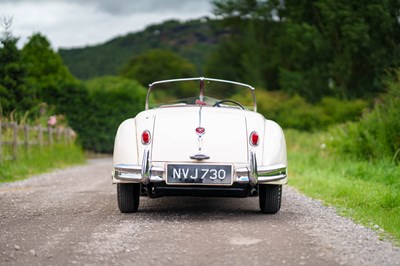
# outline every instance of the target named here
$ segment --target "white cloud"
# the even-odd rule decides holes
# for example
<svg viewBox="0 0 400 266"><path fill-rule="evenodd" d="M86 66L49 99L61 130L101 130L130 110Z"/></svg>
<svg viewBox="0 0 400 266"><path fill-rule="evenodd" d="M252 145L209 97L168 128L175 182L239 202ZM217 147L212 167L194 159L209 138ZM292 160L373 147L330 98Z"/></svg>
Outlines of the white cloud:
<svg viewBox="0 0 400 266"><path fill-rule="evenodd" d="M8 1L0 0L0 16L13 16L13 24L12 31L15 36L21 37L19 46L26 42L27 38L35 32L40 32L47 36L54 47L64 47L81 46L103 42L116 36L143 29L146 25L157 23L169 19L175 18L184 20L199 17L206 15L210 15L209 4L207 0L199 1L188 0L176 1L168 1L156 0L148 1L140 0L135 3L136 10L130 10L129 5L125 5L126 9L123 11L124 4L132 3L134 1L111 1L107 0L97 1L49 1L44 0L38 1L18 0ZM153 5L153 9L149 8L149 3ZM165 7L165 3L169 3L169 7ZM114 7L111 3L115 3Z"/></svg>

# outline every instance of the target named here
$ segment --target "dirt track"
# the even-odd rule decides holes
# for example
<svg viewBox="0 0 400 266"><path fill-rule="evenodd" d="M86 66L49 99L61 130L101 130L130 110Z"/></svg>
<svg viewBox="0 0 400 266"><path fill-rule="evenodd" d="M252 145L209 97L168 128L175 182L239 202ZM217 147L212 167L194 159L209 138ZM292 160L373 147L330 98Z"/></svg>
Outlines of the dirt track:
<svg viewBox="0 0 400 266"><path fill-rule="evenodd" d="M334 209L324 207L318 202L303 196L290 187L285 187L282 209L277 215L263 215L258 212L258 198L233 199L221 198L168 198L152 199L142 198L139 212L135 214L120 214L116 202L116 187L111 185L111 159L90 160L89 165L70 168L39 176L20 182L0 185L0 265L206 265L391 265L400 265L400 249L384 241L380 241L374 232L336 215Z"/></svg>

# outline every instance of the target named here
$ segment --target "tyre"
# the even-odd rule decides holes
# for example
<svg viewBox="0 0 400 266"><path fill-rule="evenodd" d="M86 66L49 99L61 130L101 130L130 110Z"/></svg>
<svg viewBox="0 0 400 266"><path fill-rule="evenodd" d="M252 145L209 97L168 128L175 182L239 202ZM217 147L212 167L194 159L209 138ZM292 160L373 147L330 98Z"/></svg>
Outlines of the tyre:
<svg viewBox="0 0 400 266"><path fill-rule="evenodd" d="M128 183L126 184L117 184L117 194L118 204L119 210L123 213L133 213L137 211L139 206L140 194L140 183Z"/></svg>
<svg viewBox="0 0 400 266"><path fill-rule="evenodd" d="M273 214L277 213L280 209L281 205L282 191L282 185L259 185L259 202L260 208L262 213L269 214Z"/></svg>

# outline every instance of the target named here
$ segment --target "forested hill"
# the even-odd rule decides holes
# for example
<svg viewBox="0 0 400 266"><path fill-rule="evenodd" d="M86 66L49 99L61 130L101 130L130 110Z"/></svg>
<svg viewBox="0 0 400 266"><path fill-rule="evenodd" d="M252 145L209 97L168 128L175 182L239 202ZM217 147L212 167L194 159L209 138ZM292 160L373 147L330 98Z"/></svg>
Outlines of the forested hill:
<svg viewBox="0 0 400 266"><path fill-rule="evenodd" d="M67 49L60 49L59 53L70 70L77 78L84 79L88 79L99 76L109 75L113 75L117 74L121 67L131 58L147 50L159 48L172 50L188 60L196 66L199 75L203 75L203 67L208 55L216 46L219 39L223 37L226 32L220 29L218 21L203 18L185 22L181 22L174 20L167 21L161 24L153 25L140 32L128 34L111 40L103 44L81 48Z"/></svg>

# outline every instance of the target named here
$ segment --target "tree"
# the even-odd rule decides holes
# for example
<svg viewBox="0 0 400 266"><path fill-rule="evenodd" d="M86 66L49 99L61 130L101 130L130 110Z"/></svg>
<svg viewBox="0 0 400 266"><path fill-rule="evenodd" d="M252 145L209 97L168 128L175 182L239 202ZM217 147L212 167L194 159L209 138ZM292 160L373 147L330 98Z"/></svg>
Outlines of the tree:
<svg viewBox="0 0 400 266"><path fill-rule="evenodd" d="M350 98L366 96L382 91L385 77L389 71L400 64L400 29L398 21L400 2L391 0L381 1L376 0L352 1L334 1L330 0L308 1L300 1L286 0L287 9L283 12L287 18L291 20L291 27L286 27L287 31L295 25L303 25L315 32L313 40L305 43L311 50L305 54L310 57L316 55L317 69L325 75L318 79L317 75L312 76L324 84L325 90L331 90L344 98ZM293 39L301 37L305 32L299 31L293 35ZM301 64L300 68L306 68L307 64Z"/></svg>
<svg viewBox="0 0 400 266"><path fill-rule="evenodd" d="M183 78L196 76L196 70L194 65L184 58L177 54L169 50L153 49L132 58L126 65L122 67L120 74L123 77L136 80L144 86L147 86L151 83L158 80L176 78Z"/></svg>
<svg viewBox="0 0 400 266"><path fill-rule="evenodd" d="M26 70L22 62L21 54L17 47L18 38L14 37L11 32L12 19L3 18L2 25L3 23L4 30L1 35L0 40L0 105L3 115L7 115L14 110L28 110L32 105L32 98L29 91L24 84L26 75Z"/></svg>
<svg viewBox="0 0 400 266"><path fill-rule="evenodd" d="M27 85L34 94L36 99L41 102L45 102L49 104L58 105L60 98L68 97L68 93L64 87L69 87L67 83L74 83L75 79L64 64L60 56L54 52L47 38L39 33L37 33L32 35L22 49L22 58L27 71Z"/></svg>
<svg viewBox="0 0 400 266"><path fill-rule="evenodd" d="M264 39L266 37L258 34L259 23L255 20L251 20L247 18L241 21L236 19L225 21L229 26L232 22L233 28L228 28L229 34L216 50L209 55L207 63L205 67L205 72L207 76L230 80L234 80L248 83L256 86L265 87L267 85L263 76L265 69L269 66L268 62L263 61L264 57L260 55L264 52L266 47Z"/></svg>
<svg viewBox="0 0 400 266"><path fill-rule="evenodd" d="M83 143L87 134L91 131L91 126L88 122L93 114L87 111L91 100L89 96L88 90L84 84L74 78L57 53L53 51L50 43L44 35L37 33L32 35L22 49L22 58L23 62L26 67L26 85L32 93L37 103L48 103L54 110L54 112L65 115L68 123L78 134L79 141ZM36 117L39 113L31 112L31 116Z"/></svg>
<svg viewBox="0 0 400 266"><path fill-rule="evenodd" d="M398 21L399 16L400 4L399 0L364 0L358 1L336 0L287 0L283 1L273 0L268 1L254 0L213 0L216 15L223 17L232 28L238 30L240 36L245 36L244 24L251 20L255 21L257 38L264 41L259 42L264 48L254 50L258 54L265 79L264 84L276 85L270 89L282 89L291 93L299 93L309 100L316 101L325 95L339 96L343 98L352 98L373 95L382 90L384 80L389 76L393 76L393 69L400 64L400 25ZM245 49L248 38L241 38L240 46ZM237 54L233 54L230 58L237 57ZM236 43L239 38L232 38Z"/></svg>
<svg viewBox="0 0 400 266"><path fill-rule="evenodd" d="M83 129L80 134L80 139L83 146L86 149L98 152L106 152L111 153L113 150L114 138L119 125L122 122L126 119L133 117L144 108L144 100L146 96L146 89L137 82L128 79L117 77L102 77L90 80L85 83L89 92L90 101L85 103L85 109L81 109L82 125Z"/></svg>

